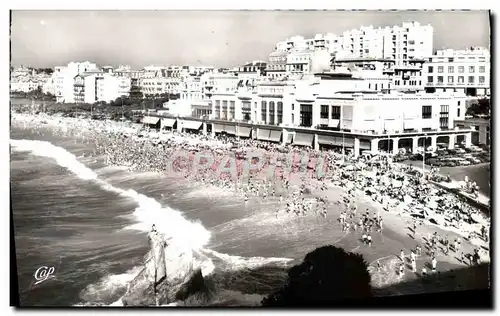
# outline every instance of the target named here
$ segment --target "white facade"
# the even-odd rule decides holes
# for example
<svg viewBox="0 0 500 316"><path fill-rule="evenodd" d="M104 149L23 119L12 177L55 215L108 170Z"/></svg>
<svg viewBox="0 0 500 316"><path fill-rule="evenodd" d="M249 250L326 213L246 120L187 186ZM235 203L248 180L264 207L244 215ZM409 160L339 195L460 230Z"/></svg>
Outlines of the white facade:
<svg viewBox="0 0 500 316"><path fill-rule="evenodd" d="M320 71L330 68L330 55L327 51L323 51L317 52L309 50L305 50L301 51L293 51L287 55L286 64L286 72L289 74L309 74Z"/></svg>
<svg viewBox="0 0 500 316"><path fill-rule="evenodd" d="M267 77L273 80L279 80L283 79L286 75L287 61L287 52L283 51L275 51L269 55L269 61L267 65L266 72Z"/></svg>
<svg viewBox="0 0 500 316"><path fill-rule="evenodd" d="M490 54L488 50L484 48L474 48L467 50L443 50L439 51L433 56L426 58L426 63L424 69L424 84L427 89L434 89L437 91L453 91L462 92L471 95L486 95L490 94Z"/></svg>
<svg viewBox="0 0 500 316"><path fill-rule="evenodd" d="M324 34L316 34L312 39L306 39L301 36L295 36L278 43L275 48L275 52L291 52L295 50L325 50L339 58L361 58L384 59L391 59L395 61L396 65L406 65L409 60L414 59L421 59L431 55L433 51L433 27L429 25L422 25L418 22L407 22L391 27L375 28L372 26L362 26L358 29L348 30L337 36L331 33Z"/></svg>
<svg viewBox="0 0 500 316"><path fill-rule="evenodd" d="M74 81L76 75L81 74L85 72L92 71L98 71L98 68L96 64L87 61L85 62L70 62L67 66L63 67L55 67L54 72L52 75L52 79L54 88L54 93L56 97L56 101L62 103L71 103L75 102Z"/></svg>
<svg viewBox="0 0 500 316"><path fill-rule="evenodd" d="M129 78L118 77L105 73L86 73L75 76L73 88L74 94L73 98L75 103L85 103L92 104L96 102L108 102L113 101L122 96L128 96L131 84Z"/></svg>
<svg viewBox="0 0 500 316"><path fill-rule="evenodd" d="M41 85L39 82L36 82L32 80L20 81L15 80L17 81L11 81L10 84L10 91L17 92L29 92L37 90Z"/></svg>
<svg viewBox="0 0 500 316"><path fill-rule="evenodd" d="M203 98L202 88L202 84L200 78L198 77L189 77L181 83L180 88L180 99L183 100L201 101Z"/></svg>
<svg viewBox="0 0 500 316"><path fill-rule="evenodd" d="M351 132L372 134L420 132L444 130L453 130L455 120L464 119L466 95L455 93L427 94L423 93L409 94L398 93L384 94L375 92L367 93L370 80L351 79L334 76L328 79L313 77L301 81L261 82L256 89L214 96L212 103L213 118L231 121L244 121L260 124L342 130Z"/></svg>

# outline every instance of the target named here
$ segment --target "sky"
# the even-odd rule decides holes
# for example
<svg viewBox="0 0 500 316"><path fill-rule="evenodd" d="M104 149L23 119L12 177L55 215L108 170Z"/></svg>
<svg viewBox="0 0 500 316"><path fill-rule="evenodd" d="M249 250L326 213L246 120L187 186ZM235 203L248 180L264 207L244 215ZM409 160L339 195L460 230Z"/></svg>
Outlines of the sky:
<svg viewBox="0 0 500 316"><path fill-rule="evenodd" d="M343 11L21 11L12 11L11 26L11 61L14 66L50 67L66 65L70 61L92 61L101 66L127 64L138 70L147 65L193 65L223 67L232 67L254 60L267 60L276 43L294 35L309 37L317 33L328 33L341 34L344 30L357 29L362 25L391 26L404 22L417 21L423 24L431 24L434 28L434 49L450 48L461 49L472 46L489 47L490 27L488 11L361 11L355 12Z"/></svg>

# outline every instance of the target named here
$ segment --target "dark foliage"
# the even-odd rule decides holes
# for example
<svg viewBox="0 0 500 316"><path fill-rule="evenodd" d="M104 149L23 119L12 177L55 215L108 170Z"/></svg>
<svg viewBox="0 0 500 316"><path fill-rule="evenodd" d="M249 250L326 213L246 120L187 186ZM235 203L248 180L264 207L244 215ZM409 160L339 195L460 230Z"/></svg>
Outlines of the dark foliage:
<svg viewBox="0 0 500 316"><path fill-rule="evenodd" d="M490 111L490 100L486 98L485 98L477 100L479 102L468 107L466 114L467 115L476 116L480 115L484 115L489 116L491 112Z"/></svg>
<svg viewBox="0 0 500 316"><path fill-rule="evenodd" d="M38 73L45 73L49 75L50 75L55 71L51 68L37 68L35 71Z"/></svg>
<svg viewBox="0 0 500 316"><path fill-rule="evenodd" d="M265 306L296 306L335 305L336 301L352 299L364 299L372 297L371 279L367 264L362 256L358 254L345 252L343 249L329 245L318 248L306 255L305 259L302 263L291 268L288 273L288 280L286 285L279 291L265 298L262 303Z"/></svg>

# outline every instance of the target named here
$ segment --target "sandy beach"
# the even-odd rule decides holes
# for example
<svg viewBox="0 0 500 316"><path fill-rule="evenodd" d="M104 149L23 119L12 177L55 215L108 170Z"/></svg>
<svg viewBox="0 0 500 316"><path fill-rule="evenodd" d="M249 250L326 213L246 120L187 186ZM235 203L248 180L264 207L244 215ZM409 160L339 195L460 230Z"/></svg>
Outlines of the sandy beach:
<svg viewBox="0 0 500 316"><path fill-rule="evenodd" d="M396 200L386 199L382 203L372 195L367 195L365 190L346 185L339 181L328 181L309 178L307 185L310 191L307 199L327 198L328 213L323 217L310 211L302 216L304 222L323 220L331 223L331 229L325 237L332 244L337 245L347 250L363 254L369 263L373 287L382 287L404 281L418 279L420 275L420 268L430 263L430 256L425 252L417 258L418 273L407 271L401 276L394 272L401 263L399 256L401 249L407 257L416 246L420 246L424 249L432 234L436 233L442 238L450 241L461 239L460 253L451 251L445 254L441 251L435 252L438 263L438 270L442 272L468 266L470 262L462 260L462 254L472 253L475 249L480 248L481 262L489 262L489 242L477 237L480 233L481 226L490 227L490 219L478 212L473 215L475 223L469 224L464 222L460 224L459 228L449 225L445 215L435 212L428 215L425 220L418 221L416 231L412 232L414 220L407 205ZM140 124L110 121L92 121L84 119L50 116L42 114L36 115L12 113L12 123L13 127L37 130L41 133L48 129L57 135L76 136L90 143L96 138L96 134L120 134L132 138L141 135L137 142L178 139L185 139L192 146L219 146L219 148L227 148L231 146L214 140L204 141L194 136L188 136L170 133L145 132ZM377 214L384 220L384 230L373 234L373 245L367 246L361 242L361 231L343 231L338 221L344 198L350 195L360 213L367 211L371 214ZM278 183L275 187L276 196L266 196L278 211L261 210L269 213L268 220L271 225L293 228L292 223L297 220L297 215L285 211L284 202L278 201L278 196L283 195L286 199L301 190L302 178L298 173L289 176L289 187L285 188ZM241 199L250 193L232 187L230 191L219 183L198 182L196 176L172 171L164 176L200 187L200 193L205 188L233 195L235 199ZM268 165L254 176L264 184L269 174ZM249 201L262 201L262 186L259 190ZM361 172L357 176L366 177L366 172ZM485 200L488 198L481 193L481 199ZM429 222L428 218L433 218L435 223Z"/></svg>

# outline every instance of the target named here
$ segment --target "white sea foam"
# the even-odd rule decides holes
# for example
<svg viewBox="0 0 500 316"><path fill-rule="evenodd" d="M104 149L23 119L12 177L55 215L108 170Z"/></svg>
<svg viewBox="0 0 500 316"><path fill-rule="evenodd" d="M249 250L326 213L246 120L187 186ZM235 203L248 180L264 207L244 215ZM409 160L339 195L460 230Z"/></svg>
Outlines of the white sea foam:
<svg viewBox="0 0 500 316"><path fill-rule="evenodd" d="M199 249L206 245L210 239L210 232L203 227L200 223L187 220L183 217L182 213L171 208L162 206L158 201L130 189L126 190L115 187L105 181L98 179L98 175L93 171L77 160L77 157L63 148L54 145L49 142L32 140L11 140L11 144L14 150L31 152L33 155L51 158L55 160L57 164L69 170L81 179L92 181L100 185L102 189L119 194L132 199L137 202L138 206L134 213L139 223L129 226L129 228L148 232L151 228L152 224L156 224L157 229L166 235L177 246L187 249Z"/></svg>
<svg viewBox="0 0 500 316"><path fill-rule="evenodd" d="M54 159L57 164L67 169L81 179L88 180L100 185L102 189L130 198L137 202L138 206L133 214L138 222L125 228L148 232L152 224L156 225L157 229L170 239L170 246L180 253L187 253L191 250L198 255L202 262L195 259L193 264L201 268L204 275L210 274L215 268L210 257L218 259L227 263L229 269L234 269L255 267L270 263L285 263L293 259L285 258L274 258L252 257L248 258L224 254L202 248L209 242L211 235L209 231L205 229L201 223L188 220L180 212L168 207L163 206L156 200L130 189L126 190L115 187L103 180L99 179L97 174L82 163L78 161L77 157L63 148L54 145L47 141L25 140L9 140L13 150L28 152L34 155ZM83 292L84 296L100 297L99 293L110 292L117 288L123 287L135 277L142 267L139 266L122 274L107 275L95 284L89 285ZM118 300L110 306L120 306L122 301Z"/></svg>

